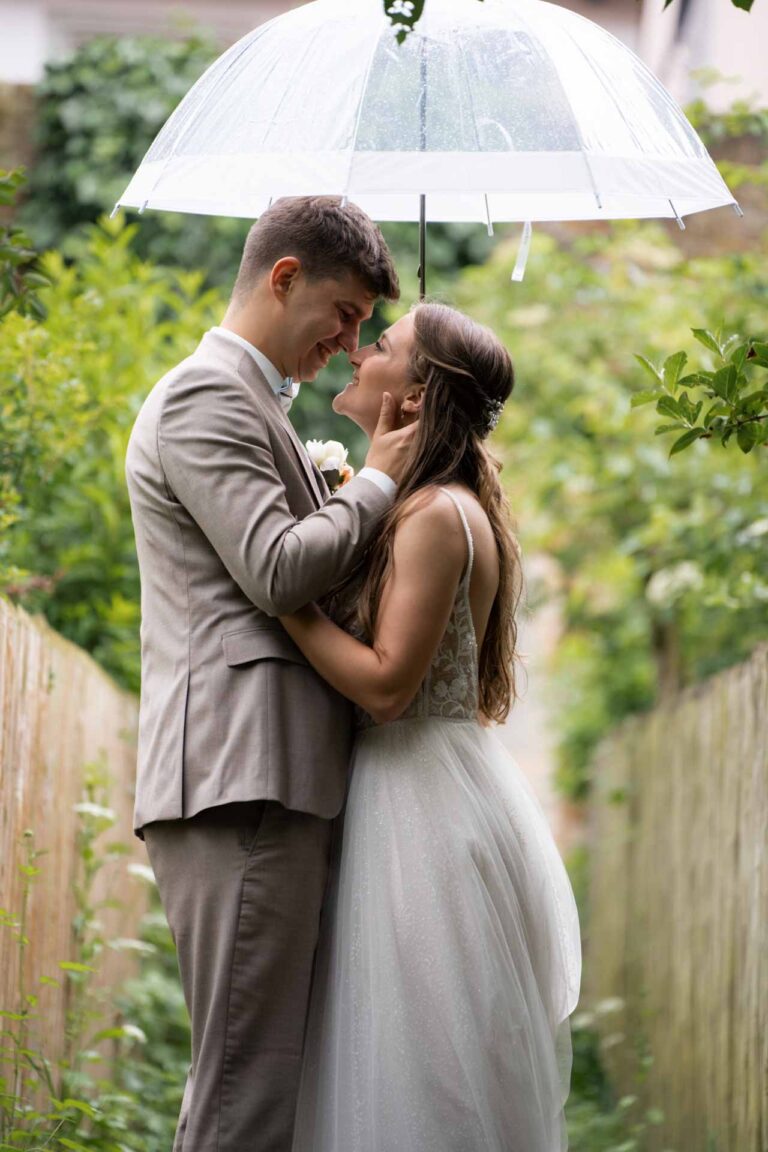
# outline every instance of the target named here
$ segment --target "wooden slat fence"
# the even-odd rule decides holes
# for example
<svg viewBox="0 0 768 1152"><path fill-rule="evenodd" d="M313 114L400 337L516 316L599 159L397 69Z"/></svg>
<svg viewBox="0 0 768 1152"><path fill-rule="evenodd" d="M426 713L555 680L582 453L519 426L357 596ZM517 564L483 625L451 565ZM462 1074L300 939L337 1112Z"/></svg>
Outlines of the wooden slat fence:
<svg viewBox="0 0 768 1152"><path fill-rule="evenodd" d="M768 1139L768 648L760 647L749 661L696 686L647 716L631 719L603 742L596 759L589 834L591 854L590 912L585 954L587 1001L619 997L625 1008L604 1016L601 1030L612 1035L605 1052L613 1079L620 1092L638 1091L636 1049L646 1044L653 1060L640 1097L663 1110L667 1118L659 1134L658 1148L678 1152L767 1152Z"/></svg>
<svg viewBox="0 0 768 1152"><path fill-rule="evenodd" d="M73 809L83 798L84 770L88 764L105 764L111 781L108 802L118 821L97 843L123 842L129 845L129 855L109 862L97 879L94 898L115 897L123 906L100 913L106 939L135 936L146 901L146 886L126 871L130 860L147 862L144 850L131 831L137 701L117 687L88 655L52 631L47 625L0 600L0 907L17 916L20 912L23 880L18 868L23 858L22 840L25 829L33 830L35 847L46 852L39 862L41 874L32 886L27 932L30 942L24 957L25 981L34 993L40 976L62 978L58 962L72 960L72 923L75 912L73 887L77 868L76 834L79 820ZM64 997L56 989L44 987L39 1008L46 1037L46 1054L57 1059L63 1051ZM7 928L0 931L0 1009L16 1010L20 953ZM135 954L106 949L100 962L98 984L112 988L135 970Z"/></svg>

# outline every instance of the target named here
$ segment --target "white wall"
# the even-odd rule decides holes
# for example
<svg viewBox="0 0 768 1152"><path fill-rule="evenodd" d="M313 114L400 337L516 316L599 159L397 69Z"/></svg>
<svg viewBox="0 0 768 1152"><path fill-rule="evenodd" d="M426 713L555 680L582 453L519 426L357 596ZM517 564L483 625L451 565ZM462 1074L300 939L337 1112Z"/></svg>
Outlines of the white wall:
<svg viewBox="0 0 768 1152"><path fill-rule="evenodd" d="M45 0L0 0L0 82L11 84L34 84L40 78L49 52L48 25Z"/></svg>
<svg viewBox="0 0 768 1152"><path fill-rule="evenodd" d="M662 8L662 0L644 0L637 51L679 102L685 104L703 93L709 106L722 111L736 100L753 97L759 106L768 106L768 7L757 2L750 13L738 9L726 0L692 0L686 19L679 28L678 0L665 12ZM699 69L710 70L734 79L729 83L703 84L692 73Z"/></svg>
<svg viewBox="0 0 768 1152"><path fill-rule="evenodd" d="M85 41L97 35L181 35L191 26L201 27L213 33L224 46L228 46L254 27L296 5L299 0L0 0L0 82L19 84L35 84L41 77L47 60L64 58Z"/></svg>

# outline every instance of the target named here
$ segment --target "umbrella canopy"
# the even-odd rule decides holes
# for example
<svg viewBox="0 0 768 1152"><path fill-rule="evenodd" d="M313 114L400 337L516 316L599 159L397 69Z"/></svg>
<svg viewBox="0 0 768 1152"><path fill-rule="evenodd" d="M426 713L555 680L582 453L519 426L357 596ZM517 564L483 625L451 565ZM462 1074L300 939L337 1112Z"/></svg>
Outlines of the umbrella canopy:
<svg viewBox="0 0 768 1152"><path fill-rule="evenodd" d="M260 26L223 54L190 90L157 137L117 205L256 218L275 198L286 195L334 194L351 199L376 219L478 222L677 217L735 202L698 136L660 82L626 46L592 22L545 0L430 0L416 29L400 46L378 0L315 0Z"/></svg>

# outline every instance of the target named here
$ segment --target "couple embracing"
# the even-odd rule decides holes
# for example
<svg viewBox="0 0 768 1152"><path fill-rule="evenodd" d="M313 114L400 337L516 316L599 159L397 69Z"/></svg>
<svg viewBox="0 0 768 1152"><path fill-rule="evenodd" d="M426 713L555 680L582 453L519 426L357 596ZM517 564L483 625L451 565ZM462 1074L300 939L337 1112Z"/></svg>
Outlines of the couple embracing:
<svg viewBox="0 0 768 1152"><path fill-rule="evenodd" d="M397 276L380 230L355 206L323 197L279 200L251 228L228 311L189 357L157 383L138 416L128 450L127 471L142 580L142 694L135 824L146 845L175 942L192 1029L192 1058L173 1152L560 1152L567 1144L563 1114L570 1076L569 1016L579 995L579 921L568 879L540 806L489 725L505 718L513 695L519 558L495 464L484 442L514 384L510 356L492 333L445 305L419 304L363 349L357 339L378 298L398 299ZM353 378L333 404L371 438L365 467L332 497L287 418L298 380L309 383L338 351L348 355Z"/></svg>

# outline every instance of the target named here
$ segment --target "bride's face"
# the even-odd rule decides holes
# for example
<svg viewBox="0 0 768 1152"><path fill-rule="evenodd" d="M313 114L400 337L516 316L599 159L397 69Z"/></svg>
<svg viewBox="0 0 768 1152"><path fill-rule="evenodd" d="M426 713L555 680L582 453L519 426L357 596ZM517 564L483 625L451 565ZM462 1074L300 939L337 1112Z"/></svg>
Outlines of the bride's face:
<svg viewBox="0 0 768 1152"><path fill-rule="evenodd" d="M373 343L348 355L354 374L345 389L334 398L332 409L356 422L370 438L375 430L379 417L383 394L388 391L393 397L402 424L416 418L418 404L413 398L422 390L407 382L407 372L414 336L414 317L409 312L389 328Z"/></svg>

